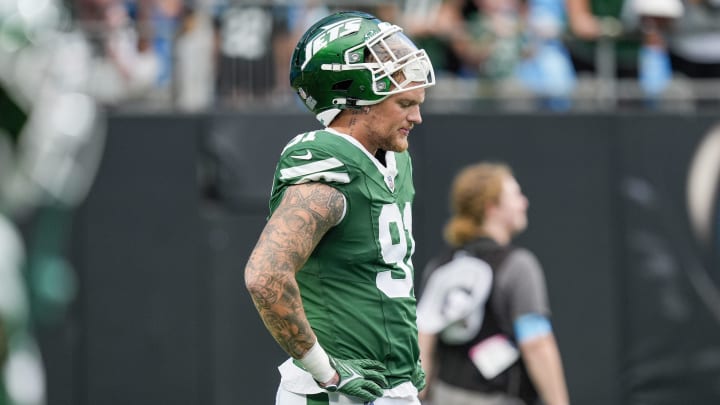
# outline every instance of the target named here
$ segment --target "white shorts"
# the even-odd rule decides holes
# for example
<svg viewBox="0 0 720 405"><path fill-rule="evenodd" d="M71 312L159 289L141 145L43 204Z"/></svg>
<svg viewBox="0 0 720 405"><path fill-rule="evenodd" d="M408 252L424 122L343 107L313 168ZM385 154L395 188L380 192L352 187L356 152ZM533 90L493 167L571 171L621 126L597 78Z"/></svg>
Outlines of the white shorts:
<svg viewBox="0 0 720 405"><path fill-rule="evenodd" d="M281 380L276 397L276 405L308 405L308 397L326 392L328 397L327 405L420 405L417 389L409 381L384 391L384 396L370 403L337 393L329 393L318 386L310 374L295 365L291 359L289 359L278 368L281 374ZM322 404L322 402L309 402L313 404Z"/></svg>

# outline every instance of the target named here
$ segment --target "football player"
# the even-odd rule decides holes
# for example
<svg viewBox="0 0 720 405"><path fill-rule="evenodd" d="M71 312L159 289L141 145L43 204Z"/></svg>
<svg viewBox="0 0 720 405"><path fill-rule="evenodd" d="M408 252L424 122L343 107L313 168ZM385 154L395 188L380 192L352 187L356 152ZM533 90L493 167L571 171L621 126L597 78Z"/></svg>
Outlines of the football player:
<svg viewBox="0 0 720 405"><path fill-rule="evenodd" d="M72 209L84 198L94 177L102 153L104 136L102 114L95 101L82 90L88 76L86 69L90 64L89 46L80 34L67 25L66 10L56 1L25 2L18 0L0 0L0 128L0 405L38 405L46 403L45 374L39 349L32 331L36 321L51 321L60 314L74 294L74 280L60 250L69 229L66 225ZM42 244L26 243L16 224L34 214L32 234L41 235Z"/></svg>
<svg viewBox="0 0 720 405"><path fill-rule="evenodd" d="M420 404L416 394L424 385L424 373L419 363L413 278L412 206L414 194L411 159L407 151L411 129L422 122L420 107L425 98L425 89L435 83L434 72L426 52L417 48L402 32L401 28L362 12L337 12L318 21L304 33L292 54L290 80L301 100L326 128L297 135L284 147L275 173L270 202L270 216L245 268L246 286L267 329L291 358L280 366L281 380L276 399L278 405L323 404Z"/></svg>

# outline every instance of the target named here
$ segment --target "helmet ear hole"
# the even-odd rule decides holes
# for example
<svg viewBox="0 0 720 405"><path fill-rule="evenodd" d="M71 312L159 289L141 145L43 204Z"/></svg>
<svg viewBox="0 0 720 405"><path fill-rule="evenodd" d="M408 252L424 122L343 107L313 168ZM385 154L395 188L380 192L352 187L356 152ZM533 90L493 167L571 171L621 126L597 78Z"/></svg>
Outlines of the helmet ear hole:
<svg viewBox="0 0 720 405"><path fill-rule="evenodd" d="M352 78L347 80L344 80L336 83L332 86L332 90L339 91L348 91L351 86L353 82Z"/></svg>

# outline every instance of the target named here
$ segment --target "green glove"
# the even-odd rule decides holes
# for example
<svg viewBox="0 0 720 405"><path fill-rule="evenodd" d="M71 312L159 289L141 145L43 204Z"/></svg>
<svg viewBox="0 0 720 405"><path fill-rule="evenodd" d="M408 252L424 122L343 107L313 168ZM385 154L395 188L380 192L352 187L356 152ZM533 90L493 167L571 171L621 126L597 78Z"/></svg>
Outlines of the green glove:
<svg viewBox="0 0 720 405"><path fill-rule="evenodd" d="M330 356L330 364L337 372L340 377L338 384L323 387L328 391L332 392L336 391L346 395L359 398L365 401L373 401L383 395L383 387L387 387L388 383L383 373L387 371L383 363L373 360L368 359L346 360L336 359Z"/></svg>
<svg viewBox="0 0 720 405"><path fill-rule="evenodd" d="M426 375L419 360L412 376L411 377L412 383L417 389L419 393L422 389L426 386Z"/></svg>

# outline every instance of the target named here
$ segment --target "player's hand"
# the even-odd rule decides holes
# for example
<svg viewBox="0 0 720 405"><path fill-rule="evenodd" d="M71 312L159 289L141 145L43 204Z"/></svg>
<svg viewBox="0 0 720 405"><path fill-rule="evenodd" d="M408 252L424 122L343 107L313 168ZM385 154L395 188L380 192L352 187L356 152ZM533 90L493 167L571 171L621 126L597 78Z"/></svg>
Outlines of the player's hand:
<svg viewBox="0 0 720 405"><path fill-rule="evenodd" d="M413 374L411 377L411 381L413 385L417 388L418 392L422 391L426 384L426 375L419 360Z"/></svg>
<svg viewBox="0 0 720 405"><path fill-rule="evenodd" d="M387 380L382 373L387 371L383 363L374 360L366 359L347 360L337 359L330 357L330 364L337 372L339 376L339 381L336 385L323 387L332 393L336 391L346 395L359 398L365 401L373 401L383 395L383 388L388 385Z"/></svg>

